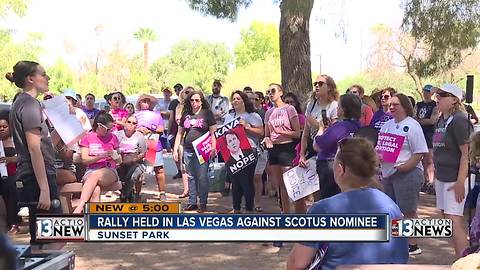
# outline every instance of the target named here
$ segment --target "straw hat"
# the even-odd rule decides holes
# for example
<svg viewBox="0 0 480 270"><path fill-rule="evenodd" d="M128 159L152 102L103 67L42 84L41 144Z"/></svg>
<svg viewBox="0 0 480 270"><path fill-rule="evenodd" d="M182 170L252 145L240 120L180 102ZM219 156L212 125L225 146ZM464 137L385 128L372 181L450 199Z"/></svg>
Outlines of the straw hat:
<svg viewBox="0 0 480 270"><path fill-rule="evenodd" d="M139 96L136 103L136 109L139 110L140 110L140 101L145 100L143 99L148 99L149 103L149 109L152 110L157 105L158 101L154 96L146 94L143 94Z"/></svg>

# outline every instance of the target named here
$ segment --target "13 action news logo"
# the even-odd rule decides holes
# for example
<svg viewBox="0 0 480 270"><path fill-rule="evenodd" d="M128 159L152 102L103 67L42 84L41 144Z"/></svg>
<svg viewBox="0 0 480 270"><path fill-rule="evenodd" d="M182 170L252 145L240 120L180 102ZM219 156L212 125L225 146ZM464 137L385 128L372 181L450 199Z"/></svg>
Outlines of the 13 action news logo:
<svg viewBox="0 0 480 270"><path fill-rule="evenodd" d="M84 230L84 217L37 217L37 229L36 238L39 240L46 240L50 239L63 240L84 240L85 231Z"/></svg>
<svg viewBox="0 0 480 270"><path fill-rule="evenodd" d="M392 227L391 225L392 236L397 237L451 237L453 230L453 225L452 220L448 219L404 219L402 220L392 220Z"/></svg>

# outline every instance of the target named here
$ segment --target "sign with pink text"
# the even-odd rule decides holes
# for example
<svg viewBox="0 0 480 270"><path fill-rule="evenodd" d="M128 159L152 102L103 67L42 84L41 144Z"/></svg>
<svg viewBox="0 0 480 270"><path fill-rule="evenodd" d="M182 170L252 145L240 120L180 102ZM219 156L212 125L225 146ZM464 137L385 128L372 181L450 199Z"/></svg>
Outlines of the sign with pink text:
<svg viewBox="0 0 480 270"><path fill-rule="evenodd" d="M380 132L378 136L377 144L375 148L378 154L381 155L383 162L390 163L394 163L396 162L402 148L405 138L404 136L396 135L397 134L386 133Z"/></svg>
<svg viewBox="0 0 480 270"><path fill-rule="evenodd" d="M211 141L211 137L210 132L208 132L203 135L194 141L192 143L194 149L200 164L202 164L209 160L212 148Z"/></svg>

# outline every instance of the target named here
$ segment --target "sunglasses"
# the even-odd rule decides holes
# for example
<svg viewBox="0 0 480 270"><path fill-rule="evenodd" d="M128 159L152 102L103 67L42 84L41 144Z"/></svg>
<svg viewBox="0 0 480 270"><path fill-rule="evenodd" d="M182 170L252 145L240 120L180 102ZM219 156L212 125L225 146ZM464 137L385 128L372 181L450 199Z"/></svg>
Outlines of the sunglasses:
<svg viewBox="0 0 480 270"><path fill-rule="evenodd" d="M70 97L66 97L67 99L71 101L73 105L76 105L77 103L78 102L74 99Z"/></svg>
<svg viewBox="0 0 480 270"><path fill-rule="evenodd" d="M201 102L201 99L190 99L190 102L197 102L197 103Z"/></svg>
<svg viewBox="0 0 480 270"><path fill-rule="evenodd" d="M131 121L127 121L128 124L131 124L136 125L137 123L138 122Z"/></svg>
<svg viewBox="0 0 480 270"><path fill-rule="evenodd" d="M325 83L326 85L326 82L320 81L315 81L313 84L314 87L322 87Z"/></svg>
<svg viewBox="0 0 480 270"><path fill-rule="evenodd" d="M112 101L113 100L117 101L120 100L120 97L116 96L112 97Z"/></svg>
<svg viewBox="0 0 480 270"><path fill-rule="evenodd" d="M440 91L436 93L438 96L443 97L452 97L454 96L450 93L444 91Z"/></svg>
<svg viewBox="0 0 480 270"><path fill-rule="evenodd" d="M382 95L381 98L384 99L389 99L390 97L390 95Z"/></svg>
<svg viewBox="0 0 480 270"><path fill-rule="evenodd" d="M108 132L112 130L112 128L109 128L105 125L101 123L98 123L98 127L99 126L103 128Z"/></svg>
<svg viewBox="0 0 480 270"><path fill-rule="evenodd" d="M269 94L274 94L278 91L274 88L270 89L267 91Z"/></svg>

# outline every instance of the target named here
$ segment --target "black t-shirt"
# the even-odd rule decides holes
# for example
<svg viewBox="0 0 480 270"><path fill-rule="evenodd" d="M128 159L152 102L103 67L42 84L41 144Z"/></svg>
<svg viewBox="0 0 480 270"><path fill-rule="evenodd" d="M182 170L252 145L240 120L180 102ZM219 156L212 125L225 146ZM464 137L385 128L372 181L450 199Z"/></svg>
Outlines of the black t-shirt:
<svg viewBox="0 0 480 270"><path fill-rule="evenodd" d="M436 102L435 101L427 102L421 101L416 104L416 106L417 110L416 115L418 119L429 119L432 115L433 111L436 106ZM425 135L425 133L433 134L435 129L434 130L434 125L421 125L421 126Z"/></svg>
<svg viewBox="0 0 480 270"><path fill-rule="evenodd" d="M169 134L174 135L176 135L178 130L178 125L176 121L175 122L176 116L176 109L177 107L180 103L178 99L173 99L175 100L171 101L168 107L168 109L173 115L173 119L172 123L169 123L170 127L169 128Z"/></svg>
<svg viewBox="0 0 480 270"><path fill-rule="evenodd" d="M17 169L17 177L21 177L34 174L31 158L25 134L27 131L38 128L41 134L41 140L40 145L45 165L47 175L55 175L56 171L54 165L54 151L50 135L39 101L34 98L30 95L26 93L20 93L12 106L9 117L10 123L13 128L11 130L16 150L18 154Z"/></svg>
<svg viewBox="0 0 480 270"><path fill-rule="evenodd" d="M200 113L193 115L183 115L180 121L180 126L185 129L184 148L188 150L193 150L192 142L194 141L203 135L208 132L210 127L216 124L216 122L213 113L209 110L205 109L201 109Z"/></svg>

